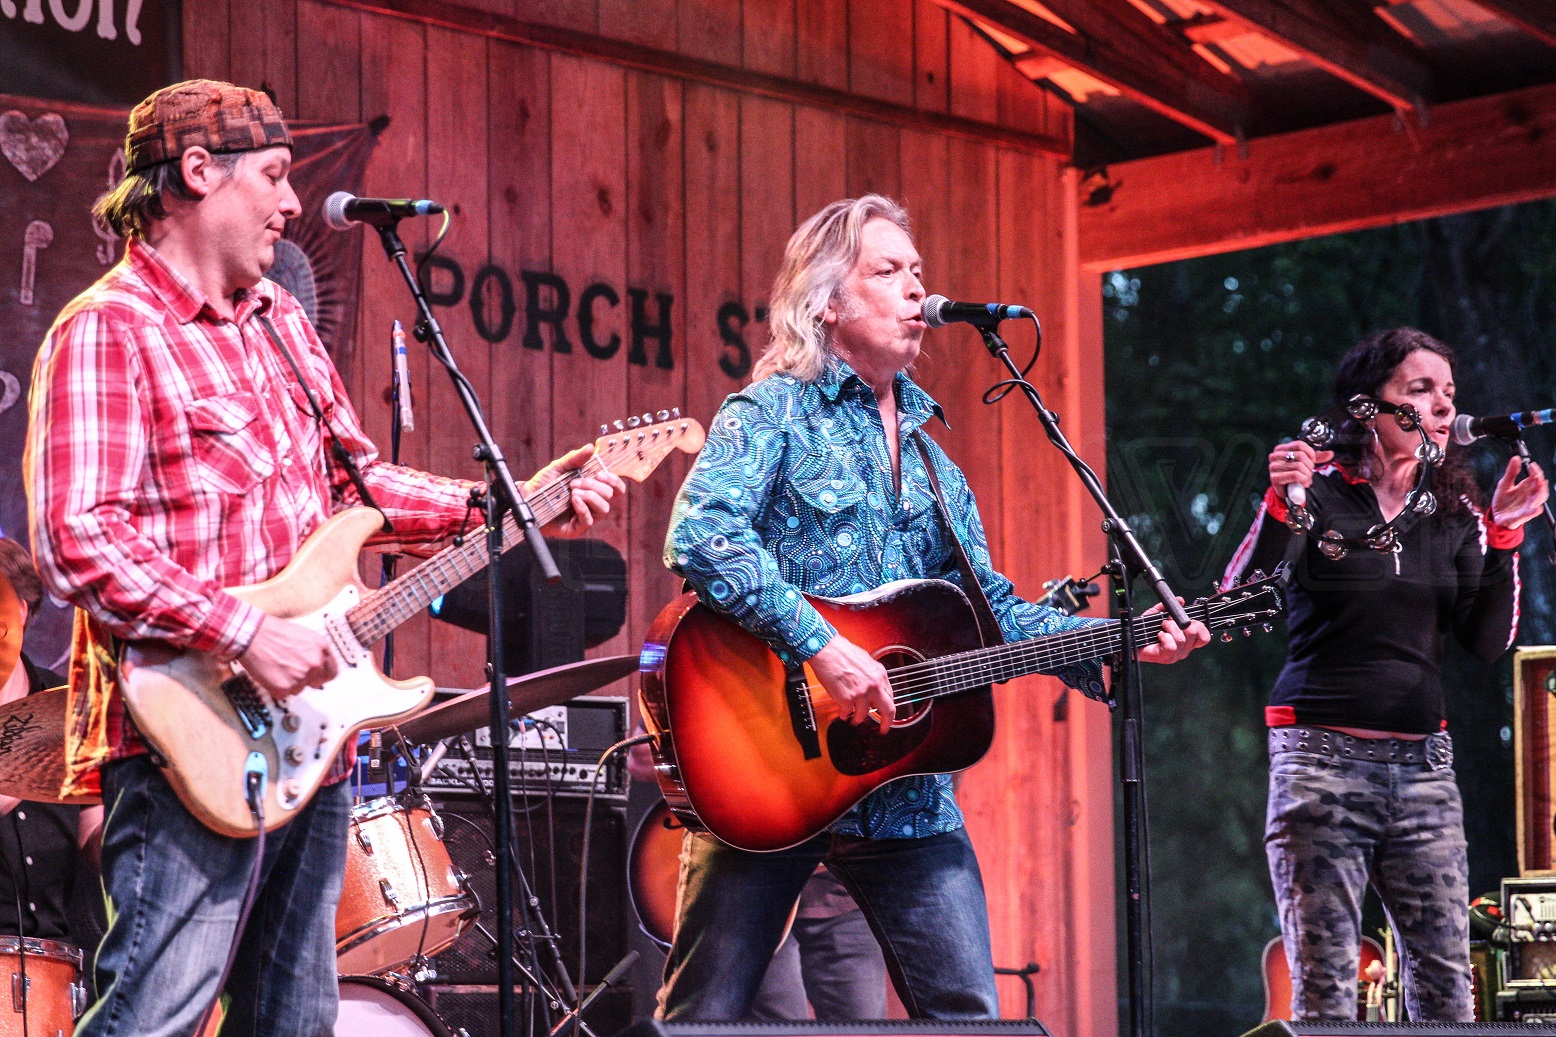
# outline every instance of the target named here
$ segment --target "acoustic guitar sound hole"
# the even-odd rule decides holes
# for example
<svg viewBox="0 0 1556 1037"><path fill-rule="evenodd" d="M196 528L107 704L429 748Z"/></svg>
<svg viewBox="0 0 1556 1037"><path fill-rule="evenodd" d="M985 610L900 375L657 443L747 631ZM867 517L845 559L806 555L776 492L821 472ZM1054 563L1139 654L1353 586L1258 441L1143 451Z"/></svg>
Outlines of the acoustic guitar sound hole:
<svg viewBox="0 0 1556 1037"><path fill-rule="evenodd" d="M930 706L929 700L911 701L903 701L904 696L910 696L914 693L911 685L918 682L911 677L899 676L894 687L894 696L897 700L897 709L894 727L901 727L915 722ZM918 663L923 660L915 655L902 650L891 650L876 658L889 672L900 668Z"/></svg>
<svg viewBox="0 0 1556 1037"><path fill-rule="evenodd" d="M901 759L919 746L929 734L930 724L918 722L929 707L929 701L902 702L903 695L912 693L908 687L896 686L893 691L898 701L897 715L892 728L883 736L875 724L853 725L841 720L831 721L826 730L828 754L835 769L844 775L859 776L879 770ZM889 651L876 657L889 670L919 661L916 657L902 651ZM898 686L912 678L898 677Z"/></svg>

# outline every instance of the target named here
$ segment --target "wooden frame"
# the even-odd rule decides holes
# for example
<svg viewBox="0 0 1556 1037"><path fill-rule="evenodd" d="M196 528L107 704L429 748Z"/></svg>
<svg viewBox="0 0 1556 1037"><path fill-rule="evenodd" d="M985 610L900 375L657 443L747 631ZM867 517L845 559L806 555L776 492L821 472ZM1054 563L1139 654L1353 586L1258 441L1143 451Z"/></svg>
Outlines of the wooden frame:
<svg viewBox="0 0 1556 1037"><path fill-rule="evenodd" d="M1527 646L1514 649L1514 742L1518 864L1521 877L1556 875L1556 836L1550 823L1556 812L1556 767L1552 705L1556 692L1556 646Z"/></svg>
<svg viewBox="0 0 1556 1037"><path fill-rule="evenodd" d="M1252 141L1245 160L1232 160L1210 148L1123 163L1096 172L1082 185L1081 262L1087 270L1099 271L1171 261L1556 196L1556 84L1436 107L1428 128L1413 128L1384 116Z"/></svg>

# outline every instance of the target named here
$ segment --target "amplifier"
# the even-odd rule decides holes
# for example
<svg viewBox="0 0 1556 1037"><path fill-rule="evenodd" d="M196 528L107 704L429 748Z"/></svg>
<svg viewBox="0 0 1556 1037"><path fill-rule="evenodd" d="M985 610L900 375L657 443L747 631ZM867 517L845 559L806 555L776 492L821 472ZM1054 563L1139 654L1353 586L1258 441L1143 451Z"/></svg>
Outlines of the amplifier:
<svg viewBox="0 0 1556 1037"><path fill-rule="evenodd" d="M1498 930L1508 942L1502 961L1502 986L1503 990L1556 987L1556 877L1508 878L1502 881L1503 926Z"/></svg>
<svg viewBox="0 0 1556 1037"><path fill-rule="evenodd" d="M509 773L514 796L553 793L566 796L586 796L595 782L595 797L620 800L626 797L628 781L624 759L619 755L608 763L601 776L599 762L604 751L627 736L630 715L626 697L582 696L562 705L540 710L515 720L510 748ZM470 792L471 788L471 764L453 749L422 782L426 790L437 792ZM473 732L475 766L484 785L490 786L493 772L489 730L482 728Z"/></svg>

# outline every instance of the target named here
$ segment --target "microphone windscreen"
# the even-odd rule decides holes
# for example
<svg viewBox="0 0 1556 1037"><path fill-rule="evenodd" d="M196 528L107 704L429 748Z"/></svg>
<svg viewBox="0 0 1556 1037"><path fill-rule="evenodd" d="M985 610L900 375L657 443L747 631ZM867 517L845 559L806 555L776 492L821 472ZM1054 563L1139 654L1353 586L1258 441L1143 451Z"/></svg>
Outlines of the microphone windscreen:
<svg viewBox="0 0 1556 1037"><path fill-rule="evenodd" d="M1451 427L1451 437L1454 443L1461 446L1468 446L1480 438L1471 431L1471 425L1474 420L1470 415L1460 414L1455 417Z"/></svg>
<svg viewBox="0 0 1556 1037"><path fill-rule="evenodd" d="M927 296L921 307L921 317L930 328L941 328L948 322L941 316L941 309L951 301L938 294Z"/></svg>
<svg viewBox="0 0 1556 1037"><path fill-rule="evenodd" d="M346 204L354 200L354 196L347 191L337 191L328 196L324 202L323 211L326 222L331 228L342 231L351 229L352 223L345 215Z"/></svg>

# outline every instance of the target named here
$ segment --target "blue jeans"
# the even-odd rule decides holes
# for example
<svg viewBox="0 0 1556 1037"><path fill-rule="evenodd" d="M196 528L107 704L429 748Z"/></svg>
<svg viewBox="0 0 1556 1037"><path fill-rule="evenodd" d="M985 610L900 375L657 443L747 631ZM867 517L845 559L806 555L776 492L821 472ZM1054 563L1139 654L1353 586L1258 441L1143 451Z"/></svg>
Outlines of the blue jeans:
<svg viewBox="0 0 1556 1037"><path fill-rule="evenodd" d="M1292 978L1293 1014L1299 1019L1354 1020L1356 1015L1362 901L1369 881L1378 892L1399 946L1405 1007L1412 1021L1469 1021L1472 1017L1468 932L1468 867L1459 791L1452 768L1344 759L1297 751L1271 753L1266 848Z"/></svg>
<svg viewBox="0 0 1556 1037"><path fill-rule="evenodd" d="M769 963L750 1016L757 1021L808 1020L813 1009L817 1021L849 1021L885 1018L887 970L880 948L861 909L824 917L796 917L792 931Z"/></svg>
<svg viewBox="0 0 1556 1037"><path fill-rule="evenodd" d="M185 809L161 772L145 755L108 763L101 774L107 812L101 861L111 923L95 958L99 999L77 1026L78 1037L175 1037L192 1034L212 998L228 955L257 846L255 839L233 839L213 833ZM328 1037L333 1033L338 1004L333 921L343 882L350 806L348 782L319 789L309 804L286 825L267 835L261 883L227 989L230 1001L222 1037Z"/></svg>
<svg viewBox="0 0 1556 1037"><path fill-rule="evenodd" d="M998 1013L985 893L974 853L964 828L921 839L876 840L825 833L789 850L759 854L733 849L705 833L688 833L683 845L679 883L677 933L667 960L657 1015L670 1021L732 1021L747 1018L796 898L821 861L851 891L882 950L889 975L911 1017L946 1019L996 1018Z"/></svg>

